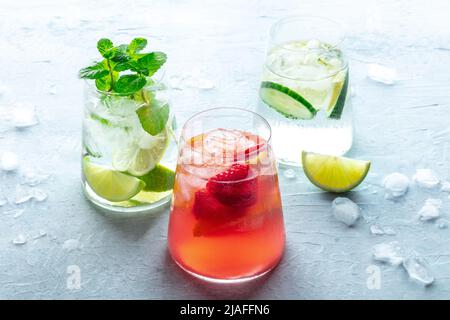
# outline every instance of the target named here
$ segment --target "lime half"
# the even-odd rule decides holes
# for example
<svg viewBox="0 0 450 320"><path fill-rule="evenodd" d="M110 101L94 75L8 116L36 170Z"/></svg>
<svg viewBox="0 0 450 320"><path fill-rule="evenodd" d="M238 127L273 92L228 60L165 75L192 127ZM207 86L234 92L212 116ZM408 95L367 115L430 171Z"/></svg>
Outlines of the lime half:
<svg viewBox="0 0 450 320"><path fill-rule="evenodd" d="M371 162L369 161L358 160L342 157L312 153L303 151L302 156L303 169L308 179L316 186L324 190L337 193L345 192L354 188L362 182L366 176L370 168Z"/></svg>
<svg viewBox="0 0 450 320"><path fill-rule="evenodd" d="M169 136L167 129L155 136L145 133L134 143L132 145L122 149L118 149L113 152L112 164L114 168L120 171L126 171L134 176L141 176L146 174L156 167L156 166L161 160L166 150L169 143Z"/></svg>
<svg viewBox="0 0 450 320"><path fill-rule="evenodd" d="M92 163L87 155L83 160L83 171L87 182L94 192L99 196L111 202L118 202L128 200L135 196L144 188L145 184L144 182L136 178L100 165Z"/></svg>

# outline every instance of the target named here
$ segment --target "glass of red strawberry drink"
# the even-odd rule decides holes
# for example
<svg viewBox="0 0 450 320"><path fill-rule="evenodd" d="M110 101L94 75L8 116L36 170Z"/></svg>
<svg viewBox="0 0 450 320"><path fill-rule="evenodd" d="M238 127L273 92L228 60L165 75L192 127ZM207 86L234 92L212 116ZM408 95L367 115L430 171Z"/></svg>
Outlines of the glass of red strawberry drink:
<svg viewBox="0 0 450 320"><path fill-rule="evenodd" d="M256 278L266 273L276 266L283 254L285 238L282 209L275 160L270 144L271 129L266 120L257 114L247 110L234 108L216 108L198 113L186 122L182 131L168 234L169 250L176 263L182 268L193 275L206 280L218 282L239 282Z"/></svg>

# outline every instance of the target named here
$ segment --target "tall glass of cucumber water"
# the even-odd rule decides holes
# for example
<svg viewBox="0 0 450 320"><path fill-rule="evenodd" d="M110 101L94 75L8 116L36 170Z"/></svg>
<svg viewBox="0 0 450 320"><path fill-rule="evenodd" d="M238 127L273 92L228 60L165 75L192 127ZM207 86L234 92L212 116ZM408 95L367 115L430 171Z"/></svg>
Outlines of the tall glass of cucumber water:
<svg viewBox="0 0 450 320"><path fill-rule="evenodd" d="M349 68L342 49L344 34L341 25L326 18L294 16L279 20L269 30L269 44L263 69L259 95L258 112L269 121L273 132L273 146L279 162L288 165L301 165L301 154L302 150L333 155L342 155L350 149L353 139L351 109L349 94Z"/></svg>
<svg viewBox="0 0 450 320"><path fill-rule="evenodd" d="M90 201L99 207L111 211L126 214L148 212L168 202L171 197L174 179L174 168L176 160L176 150L174 139L174 118L170 108L168 90L164 82L164 72L162 68L167 56L161 52L142 52L148 41L142 38L136 38L128 44L116 46L108 39L102 39L96 44L102 59L80 71L80 77L85 79L85 98L83 122L82 165L82 180L84 193Z"/></svg>

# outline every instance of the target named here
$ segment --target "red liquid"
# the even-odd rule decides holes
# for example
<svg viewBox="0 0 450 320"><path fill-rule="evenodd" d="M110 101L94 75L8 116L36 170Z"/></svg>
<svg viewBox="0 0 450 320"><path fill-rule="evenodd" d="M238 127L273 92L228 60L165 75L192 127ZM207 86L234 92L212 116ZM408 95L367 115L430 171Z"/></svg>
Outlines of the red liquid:
<svg viewBox="0 0 450 320"><path fill-rule="evenodd" d="M244 159L225 160L223 164L208 171L208 164L199 163L195 165L178 163L169 227L169 249L174 260L185 269L198 275L219 280L236 280L260 275L271 269L279 262L284 250L284 225L277 177L271 149L266 144L263 150L259 150L259 144L251 149L252 154ZM218 176L231 175L237 176L244 174L248 172L244 179L237 182L231 181L207 183ZM257 156L266 159L267 164L262 164L260 158L255 161L244 161L248 158ZM183 147L180 154L181 160L186 147L192 149L192 145ZM234 165L238 168L230 174L230 170ZM240 150L236 149L232 153L240 155ZM193 174L194 169L202 175ZM236 173L237 169L244 172ZM263 140L257 137L258 142ZM192 139L198 140L199 136Z"/></svg>

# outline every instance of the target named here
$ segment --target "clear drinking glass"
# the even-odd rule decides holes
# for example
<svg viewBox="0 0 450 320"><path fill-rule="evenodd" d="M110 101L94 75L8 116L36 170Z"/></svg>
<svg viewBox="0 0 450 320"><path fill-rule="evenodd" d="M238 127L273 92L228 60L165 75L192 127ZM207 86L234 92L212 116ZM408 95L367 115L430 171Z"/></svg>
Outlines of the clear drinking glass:
<svg viewBox="0 0 450 320"><path fill-rule="evenodd" d="M85 82L85 101L83 121L82 178L84 192L88 199L99 207L110 211L122 213L135 213L146 212L167 203L171 198L176 157L176 148L173 136L174 117L170 110L168 89L164 83L163 73L160 72L149 80L146 87L132 95L122 95L115 93L99 91L92 82ZM156 130L154 135L145 131L141 123L142 119L153 121L151 112L147 113L141 112L141 120L138 116L138 111L155 110L155 108L164 108L169 114L168 119L161 130Z"/></svg>
<svg viewBox="0 0 450 320"><path fill-rule="evenodd" d="M324 18L295 16L281 19L269 29L269 42L259 95L258 112L270 122L273 134L272 142L277 158L281 163L289 165L301 165L301 150L327 154L342 155L351 148L353 138L351 106L349 96L349 79L348 64L342 49L344 34L341 26L335 22Z"/></svg>
<svg viewBox="0 0 450 320"><path fill-rule="evenodd" d="M217 108L198 113L188 120L182 129L168 234L168 242L170 253L177 264L186 271L202 279L218 282L238 282L253 279L269 271L277 265L283 253L285 236L282 209L275 160L270 144L271 130L266 120L257 114L247 110L234 108Z"/></svg>

